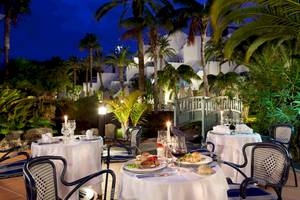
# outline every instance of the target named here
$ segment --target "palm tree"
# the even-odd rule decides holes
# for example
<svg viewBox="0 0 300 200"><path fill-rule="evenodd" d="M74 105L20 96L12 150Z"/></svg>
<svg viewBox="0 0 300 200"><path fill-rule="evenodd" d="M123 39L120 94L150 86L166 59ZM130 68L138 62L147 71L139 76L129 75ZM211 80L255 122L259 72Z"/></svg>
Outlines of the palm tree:
<svg viewBox="0 0 300 200"><path fill-rule="evenodd" d="M128 48L122 48L119 53L110 55L106 59L106 64L110 64L119 68L119 78L121 86L122 91L124 91L124 68L129 66L129 65L133 63L133 61L130 57L129 59L130 52L129 54Z"/></svg>
<svg viewBox="0 0 300 200"><path fill-rule="evenodd" d="M9 63L9 59L10 39L11 25L12 21L15 25L17 23L17 19L21 16L20 15L26 14L30 12L30 7L29 7L31 0L1 0L0 2L0 6L2 9L4 16L5 14L4 33L4 61L6 65ZM7 75L8 73L8 68L6 71Z"/></svg>
<svg viewBox="0 0 300 200"><path fill-rule="evenodd" d="M103 67L105 63L105 58L102 51L98 50L95 52L96 64L96 68L99 73L100 85L100 90L104 91L102 90L104 90L104 86L103 81L102 74L104 71Z"/></svg>
<svg viewBox="0 0 300 200"><path fill-rule="evenodd" d="M80 50L88 50L89 54L89 61L90 79L90 87L92 87L92 76L93 62L93 58L94 50L99 49L100 49L100 44L99 46L98 40L96 35L91 33L87 33L84 38L83 37L80 41ZM88 89L87 92L88 94Z"/></svg>
<svg viewBox="0 0 300 200"><path fill-rule="evenodd" d="M205 55L206 37L207 32L209 23L209 13L210 7L212 3L212 0L207 0L206 3L202 3L196 0L188 0L190 1L182 0L174 0L174 2L183 5L179 9L178 7L177 12L179 28L189 23L188 28L188 45L194 44L196 35L200 34L201 41L200 58L201 56L200 63L201 67L202 65L203 71L204 94L204 95L209 97L209 87L207 78L206 65Z"/></svg>
<svg viewBox="0 0 300 200"><path fill-rule="evenodd" d="M299 48L299 38L300 16L299 12L300 10L300 6L299 2L292 0L253 0L251 4L244 0L216 0L211 7L211 20L214 30L214 42L220 40L222 34L227 27L232 24L241 24L237 30L233 32L231 37L227 41L225 45L224 52L226 58L231 58L236 48L240 46L246 41L252 40L247 49L245 57L247 63L255 51L261 46L271 41L281 43L285 41L293 41L295 48Z"/></svg>
<svg viewBox="0 0 300 200"><path fill-rule="evenodd" d="M73 75L73 91L75 87L77 82L77 73L80 69L80 65L79 60L76 56L72 56L68 59L67 64L68 65L71 67Z"/></svg>
<svg viewBox="0 0 300 200"><path fill-rule="evenodd" d="M170 47L169 41L168 37L164 36L160 36L158 40L159 49L158 53L159 61L159 70L162 70L165 64L165 58L167 58L172 57L176 55L176 52L174 48Z"/></svg>
<svg viewBox="0 0 300 200"><path fill-rule="evenodd" d="M163 70L158 72L158 84L163 87L165 86L168 90L172 90L175 95L175 100L179 99L178 98L178 87L181 81L184 81L190 84L192 83L192 79L200 80L200 77L193 71L192 67L191 67L187 65L180 65L176 70L171 64L167 64Z"/></svg>
<svg viewBox="0 0 300 200"><path fill-rule="evenodd" d="M139 90L144 91L145 84L144 69L144 45L143 30L147 27L147 23L145 17L149 13L154 13L161 4L166 4L169 2L165 0L130 0L126 1L122 0L114 0L109 2L108 2L101 5L96 12L96 19L99 20L114 8L116 7L123 6L124 11L121 17L120 24L128 29L123 36L125 39L130 37L134 37L137 41L139 66ZM123 16L127 15L129 9L131 12L131 16L123 21Z"/></svg>
<svg viewBox="0 0 300 200"><path fill-rule="evenodd" d="M89 79L88 72L89 74L90 63L88 58L80 60L80 68L85 69L85 79L86 87L85 96L88 96L89 94Z"/></svg>

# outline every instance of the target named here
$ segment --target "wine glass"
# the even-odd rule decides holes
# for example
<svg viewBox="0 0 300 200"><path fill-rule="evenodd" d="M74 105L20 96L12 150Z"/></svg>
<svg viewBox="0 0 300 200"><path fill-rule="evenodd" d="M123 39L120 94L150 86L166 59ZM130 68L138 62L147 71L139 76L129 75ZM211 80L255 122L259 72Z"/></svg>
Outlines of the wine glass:
<svg viewBox="0 0 300 200"><path fill-rule="evenodd" d="M73 137L74 135L74 131L76 128L76 121L74 120L68 120L69 127L70 131L70 136Z"/></svg>
<svg viewBox="0 0 300 200"><path fill-rule="evenodd" d="M167 143L167 131L159 130L158 133L156 146L157 148L157 153L158 157L162 158L165 157L165 147Z"/></svg>
<svg viewBox="0 0 300 200"><path fill-rule="evenodd" d="M63 139L65 143L68 143L68 140L70 136L70 131L69 127L67 123L62 123L62 127L61 132L63 135Z"/></svg>

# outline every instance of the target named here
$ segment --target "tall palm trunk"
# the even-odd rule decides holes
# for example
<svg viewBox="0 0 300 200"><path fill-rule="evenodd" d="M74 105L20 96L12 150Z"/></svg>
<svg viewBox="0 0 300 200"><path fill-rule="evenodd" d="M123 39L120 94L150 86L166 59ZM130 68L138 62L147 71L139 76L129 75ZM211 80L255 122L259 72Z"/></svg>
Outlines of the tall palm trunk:
<svg viewBox="0 0 300 200"><path fill-rule="evenodd" d="M103 79L102 75L103 71L102 73L102 66L101 69L99 73L100 85L100 90L102 90L103 92L104 88Z"/></svg>
<svg viewBox="0 0 300 200"><path fill-rule="evenodd" d="M88 72L88 68L86 68L85 78L86 80L85 79L86 85L86 96L89 96L89 85Z"/></svg>
<svg viewBox="0 0 300 200"><path fill-rule="evenodd" d="M162 108L162 105L164 101L164 97L163 90L159 90L159 108ZM162 55L160 55L159 58L159 70L163 70L163 67L164 59Z"/></svg>
<svg viewBox="0 0 300 200"><path fill-rule="evenodd" d="M204 94L205 96L209 96L209 86L207 76L205 54L206 36L208 25L208 19L206 22L206 19L203 19L204 22L202 23L203 25L203 30L200 36L201 38L201 63L203 70L203 78L204 90Z"/></svg>
<svg viewBox="0 0 300 200"><path fill-rule="evenodd" d="M92 89L92 75L93 61L93 48L89 48L89 58L90 72L90 86Z"/></svg>
<svg viewBox="0 0 300 200"><path fill-rule="evenodd" d="M77 76L77 72L75 71L77 71L76 67L73 67L73 91L74 91L76 84Z"/></svg>
<svg viewBox="0 0 300 200"><path fill-rule="evenodd" d="M9 62L9 57L10 41L11 24L11 19L10 12L6 12L8 13L5 17L5 21L4 38L4 62L6 65L7 66ZM8 76L8 68L6 68L6 73Z"/></svg>
<svg viewBox="0 0 300 200"><path fill-rule="evenodd" d="M119 78L122 91L124 91L124 74L123 70L124 70L123 66L119 66Z"/></svg>
<svg viewBox="0 0 300 200"><path fill-rule="evenodd" d="M139 31L137 34L138 50L139 69L139 90L143 92L145 90L145 86L144 69L144 42L143 38L142 31Z"/></svg>
<svg viewBox="0 0 300 200"><path fill-rule="evenodd" d="M156 28L154 27L150 29L151 48L153 57L154 69L154 83L153 88L154 106L154 112L157 113L159 104L158 89L157 81L158 79L158 73L157 75L158 67L158 32Z"/></svg>

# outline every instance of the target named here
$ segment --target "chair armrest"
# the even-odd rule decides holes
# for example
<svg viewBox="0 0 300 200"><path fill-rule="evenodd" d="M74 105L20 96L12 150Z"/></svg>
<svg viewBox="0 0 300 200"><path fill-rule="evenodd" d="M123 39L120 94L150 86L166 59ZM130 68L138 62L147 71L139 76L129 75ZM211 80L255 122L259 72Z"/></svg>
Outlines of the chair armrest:
<svg viewBox="0 0 300 200"><path fill-rule="evenodd" d="M8 149L0 150L0 153L4 153L11 152L15 151L21 148L21 146L16 146Z"/></svg>
<svg viewBox="0 0 300 200"><path fill-rule="evenodd" d="M245 174L245 173L240 170L240 168L244 168L246 166L236 164L229 162L215 159L213 160L229 166L230 167L231 167L239 172L244 178L248 178Z"/></svg>
<svg viewBox="0 0 300 200"><path fill-rule="evenodd" d="M240 195L244 200L246 197L246 193L247 187L248 185L257 183L257 181L253 178L245 178L240 185Z"/></svg>
<svg viewBox="0 0 300 200"><path fill-rule="evenodd" d="M113 199L115 187L116 181L116 177L115 173L111 170L110 169L107 169L91 174L80 179L76 180L72 182L68 182L64 179L64 175L63 173L61 177L61 181L64 185L68 186L72 186L77 185L71 190L70 194L69 192L65 198L66 200L70 198L80 187L86 183L94 178L95 178L104 174L110 174L112 177L112 186L111 195L110 195L112 200ZM104 199L106 199L106 191L104 195ZM107 176L106 178L108 178Z"/></svg>

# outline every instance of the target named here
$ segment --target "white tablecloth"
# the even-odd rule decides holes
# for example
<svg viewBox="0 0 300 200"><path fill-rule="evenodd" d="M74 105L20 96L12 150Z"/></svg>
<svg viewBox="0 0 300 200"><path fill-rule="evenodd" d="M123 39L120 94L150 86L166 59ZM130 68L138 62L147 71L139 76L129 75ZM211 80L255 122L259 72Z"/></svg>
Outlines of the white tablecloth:
<svg viewBox="0 0 300 200"><path fill-rule="evenodd" d="M242 150L242 146L243 148L244 144L256 142L262 142L261 137L258 133L252 134L237 134L233 135L223 134L225 135L219 134L215 134L211 132L208 132L206 141L209 141L215 144L215 152L219 157L222 160L231 162L237 164L243 164L244 160ZM231 178L234 182L239 183L244 179L242 175L232 168L228 166L224 165L220 165L223 170L226 176ZM247 167L240 169L248 176L250 176L250 163L248 163ZM251 149L247 148L247 155L249 159Z"/></svg>
<svg viewBox="0 0 300 200"><path fill-rule="evenodd" d="M207 176L201 176L191 171L191 169L181 168L174 167L165 169L164 171L168 172L172 175L164 177L138 178L132 173L122 170L121 171L119 198L119 200L203 200L228 200L227 195L228 185L224 174L220 167L216 166L215 168L216 172L215 174Z"/></svg>
<svg viewBox="0 0 300 200"><path fill-rule="evenodd" d="M67 181L71 182L78 179L101 170L101 154L103 143L102 139L100 137L99 140L87 141L78 141L67 144L60 143L54 144L49 144L39 145L36 143L32 143L31 148L33 157L40 156L50 155L61 156L65 158L67 162L67 168L65 177ZM72 190L72 187L66 187L62 185L59 178L61 173L62 167L62 162L56 162L56 165L58 177L58 193L61 198L63 197ZM85 185L91 185L97 192L101 192L101 181L100 176L99 178L95 178L90 181ZM78 199L78 192L72 195L72 199Z"/></svg>

